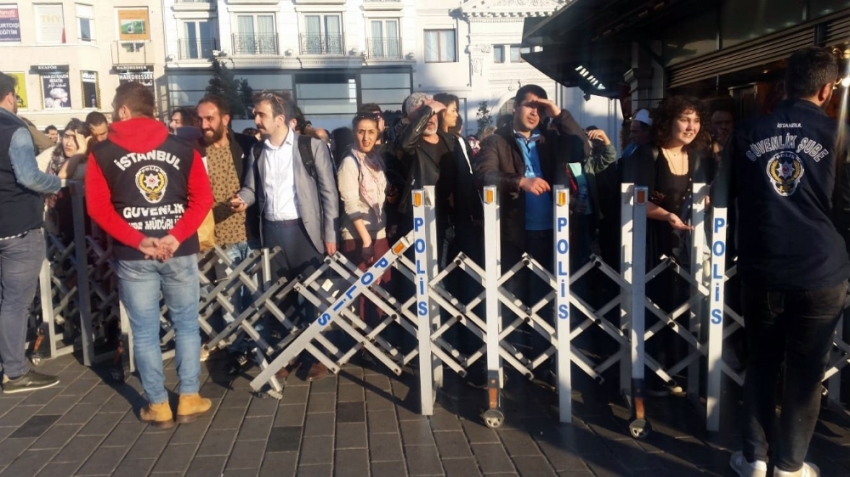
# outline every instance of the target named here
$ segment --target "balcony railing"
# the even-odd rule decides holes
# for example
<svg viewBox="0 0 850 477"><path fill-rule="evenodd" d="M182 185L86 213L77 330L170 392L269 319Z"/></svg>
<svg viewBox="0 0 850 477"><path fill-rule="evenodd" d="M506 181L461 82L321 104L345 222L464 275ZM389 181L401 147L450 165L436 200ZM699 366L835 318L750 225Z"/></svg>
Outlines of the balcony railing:
<svg viewBox="0 0 850 477"><path fill-rule="evenodd" d="M401 42L401 38L369 38L367 41L367 58L402 59Z"/></svg>
<svg viewBox="0 0 850 477"><path fill-rule="evenodd" d="M186 3L190 3L188 4L194 3L211 4L215 4L217 0L175 0L175 3L185 4ZM385 1L383 0L372 0L375 1Z"/></svg>
<svg viewBox="0 0 850 477"><path fill-rule="evenodd" d="M322 54L331 55L343 55L345 52L344 38L342 34L300 34L300 48L301 54L322 55Z"/></svg>
<svg viewBox="0 0 850 477"><path fill-rule="evenodd" d="M278 37L278 33L268 34L239 34L237 33L232 35L233 49L233 55L279 55Z"/></svg>
<svg viewBox="0 0 850 477"><path fill-rule="evenodd" d="M178 40L179 50L179 60L200 59L207 59L212 57L212 51L218 49L217 39L198 39L196 40L180 39Z"/></svg>

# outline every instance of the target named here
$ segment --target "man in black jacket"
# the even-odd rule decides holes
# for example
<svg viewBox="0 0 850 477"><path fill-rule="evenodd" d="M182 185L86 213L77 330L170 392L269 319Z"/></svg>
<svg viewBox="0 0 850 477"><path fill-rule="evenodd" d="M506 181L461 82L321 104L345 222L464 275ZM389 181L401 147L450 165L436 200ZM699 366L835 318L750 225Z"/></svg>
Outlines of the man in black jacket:
<svg viewBox="0 0 850 477"><path fill-rule="evenodd" d="M848 155L836 144L841 126L821 109L829 103L839 72L837 60L827 48L809 47L794 53L787 62L786 91L788 99L779 104L772 114L739 123L726 147L715 187L713 203L720 208L726 205L724 194L738 199L738 272L742 280L742 304L750 355L744 389L743 451L733 454L730 464L739 475L766 476L769 457L774 467L774 476L818 476L817 467L804 461L819 413L821 382L832 346L832 337L845 302L850 266L844 240L833 222L836 209L844 217L848 209L846 175L836 180L836 166L843 168ZM785 365L781 416L776 420L776 387L783 361Z"/></svg>

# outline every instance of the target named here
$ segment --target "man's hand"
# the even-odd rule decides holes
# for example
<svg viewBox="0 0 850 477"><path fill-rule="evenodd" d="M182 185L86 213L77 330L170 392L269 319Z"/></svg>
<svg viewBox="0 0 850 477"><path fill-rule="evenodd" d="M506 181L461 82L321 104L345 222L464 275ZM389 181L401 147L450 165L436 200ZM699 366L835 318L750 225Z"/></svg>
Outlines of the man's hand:
<svg viewBox="0 0 850 477"><path fill-rule="evenodd" d="M561 109L553 100L539 98L534 102L536 107L542 109L545 115L551 118L555 118L561 114Z"/></svg>
<svg viewBox="0 0 850 477"><path fill-rule="evenodd" d="M157 258L160 260L165 261L173 257L174 254L180 246L180 242L173 236L170 234L160 239L159 240L159 245L158 250L159 254Z"/></svg>
<svg viewBox="0 0 850 477"><path fill-rule="evenodd" d="M693 231L695 227L686 225L677 215L673 213L669 213L667 219L671 227L675 230L686 231Z"/></svg>
<svg viewBox="0 0 850 477"><path fill-rule="evenodd" d="M442 111L446 109L445 105L437 101L433 100L429 100L424 103L423 106L429 106L432 110L433 114L438 114Z"/></svg>
<svg viewBox="0 0 850 477"><path fill-rule="evenodd" d="M538 196L543 194L551 190L551 188L548 182L541 178L527 178L523 177L520 181L519 187L523 190Z"/></svg>
<svg viewBox="0 0 850 477"><path fill-rule="evenodd" d="M371 266L374 261L375 252L374 247L374 243L370 241L368 244L364 242L361 248L361 256L367 266Z"/></svg>
<svg viewBox="0 0 850 477"><path fill-rule="evenodd" d="M159 241L157 238L149 237L145 237L139 245L138 250L144 254L146 260L151 258L158 259L159 247Z"/></svg>
<svg viewBox="0 0 850 477"><path fill-rule="evenodd" d="M334 255L337 251L337 244L334 242L324 242L325 249L328 256L330 256Z"/></svg>
<svg viewBox="0 0 850 477"><path fill-rule="evenodd" d="M233 212L240 213L244 212L247 208L247 204L235 193L232 199L231 197L230 204L231 209Z"/></svg>
<svg viewBox="0 0 850 477"><path fill-rule="evenodd" d="M595 129L597 130L592 130L587 132L587 136L591 141L596 140L603 142L606 146L611 144L611 142L604 131L600 129Z"/></svg>

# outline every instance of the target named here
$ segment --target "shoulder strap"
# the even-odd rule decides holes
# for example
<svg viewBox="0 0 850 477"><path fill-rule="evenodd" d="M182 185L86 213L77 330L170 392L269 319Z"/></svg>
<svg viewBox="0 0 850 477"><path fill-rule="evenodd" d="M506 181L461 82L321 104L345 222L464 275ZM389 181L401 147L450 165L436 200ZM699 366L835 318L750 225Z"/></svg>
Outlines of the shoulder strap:
<svg viewBox="0 0 850 477"><path fill-rule="evenodd" d="M311 146L311 138L308 136L298 135L298 146L302 161L306 169L315 182L317 179L317 174L315 166L315 162Z"/></svg>

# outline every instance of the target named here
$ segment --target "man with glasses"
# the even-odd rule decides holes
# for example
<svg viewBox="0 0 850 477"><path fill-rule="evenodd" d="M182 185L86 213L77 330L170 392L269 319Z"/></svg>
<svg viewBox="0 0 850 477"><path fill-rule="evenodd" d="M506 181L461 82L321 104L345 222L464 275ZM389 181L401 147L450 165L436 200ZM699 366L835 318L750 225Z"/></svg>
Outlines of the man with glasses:
<svg viewBox="0 0 850 477"><path fill-rule="evenodd" d="M333 255L337 250L338 216L339 203L332 162L328 149L320 140L297 134L290 126L294 113L294 103L290 95L281 96L275 93L263 92L257 98L253 111L256 127L268 138L252 151L241 190L230 202L234 211L243 212L256 202L262 224L260 238L264 248L281 247L272 262L273 273L288 280L307 275L320 266L324 254ZM307 303L297 303L297 297L291 296L280 306L289 317L291 309L305 321L315 318L313 307ZM307 376L311 379L319 379L327 375L327 368L317 361L311 365ZM286 378L293 369L284 367L278 374L278 378ZM305 360L301 360L292 365L298 368Z"/></svg>

